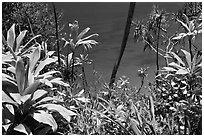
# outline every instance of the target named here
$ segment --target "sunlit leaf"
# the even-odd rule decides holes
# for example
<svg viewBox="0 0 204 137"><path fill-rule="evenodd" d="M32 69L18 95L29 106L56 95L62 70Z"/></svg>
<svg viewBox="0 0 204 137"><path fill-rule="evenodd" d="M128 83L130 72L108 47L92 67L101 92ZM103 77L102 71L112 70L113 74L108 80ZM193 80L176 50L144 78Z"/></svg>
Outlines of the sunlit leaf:
<svg viewBox="0 0 204 137"><path fill-rule="evenodd" d="M184 75L190 73L185 69L180 69L175 73L177 74Z"/></svg>
<svg viewBox="0 0 204 137"><path fill-rule="evenodd" d="M171 67L163 67L163 70L160 71L177 71L177 70Z"/></svg>
<svg viewBox="0 0 204 137"><path fill-rule="evenodd" d="M90 35L80 40L82 40L83 41L88 39L94 36L99 36L99 34L93 34L91 35Z"/></svg>
<svg viewBox="0 0 204 137"><path fill-rule="evenodd" d="M49 81L52 83L53 83L61 85L67 87L71 86L70 85L64 82L63 82L61 78L55 78Z"/></svg>
<svg viewBox="0 0 204 137"><path fill-rule="evenodd" d="M85 29L78 35L77 40L81 39L90 29L88 26L86 29Z"/></svg>
<svg viewBox="0 0 204 137"><path fill-rule="evenodd" d="M43 79L39 79L40 82L50 87L51 89L53 86L53 85L48 79L44 78ZM52 76L51 75L51 77L52 77Z"/></svg>
<svg viewBox="0 0 204 137"><path fill-rule="evenodd" d="M57 58L48 58L46 59L42 61L41 60L38 66L35 71L34 75L37 76L42 69L47 65L49 64L57 61Z"/></svg>
<svg viewBox="0 0 204 137"><path fill-rule="evenodd" d="M23 32L22 30L16 39L16 47L15 51L18 51L21 43L27 32L27 30L24 30Z"/></svg>
<svg viewBox="0 0 204 137"><path fill-rule="evenodd" d="M33 118L39 122L50 125L51 126L53 131L56 131L58 126L57 125L56 121L55 120L52 115L47 113L43 111L40 111L40 113L35 113L33 114Z"/></svg>
<svg viewBox="0 0 204 137"><path fill-rule="evenodd" d="M21 124L17 125L15 128L14 126L14 130L21 132L27 135L29 135L31 132L29 128L25 125L24 124Z"/></svg>
<svg viewBox="0 0 204 137"><path fill-rule="evenodd" d="M182 39L187 36L187 33L181 33L176 36L171 39L173 40L178 40Z"/></svg>
<svg viewBox="0 0 204 137"><path fill-rule="evenodd" d="M39 89L35 91L32 96L32 100L36 100L48 93L48 92L42 89Z"/></svg>
<svg viewBox="0 0 204 137"><path fill-rule="evenodd" d="M8 31L7 34L7 43L10 48L15 52L15 49L13 49L14 47L16 35L15 34L15 25L14 23Z"/></svg>
<svg viewBox="0 0 204 137"><path fill-rule="evenodd" d="M90 100L84 97L80 97L76 98L76 99L85 103L90 101Z"/></svg>
<svg viewBox="0 0 204 137"><path fill-rule="evenodd" d="M44 104L37 106L39 107L46 108L51 111L59 112L69 123L71 119L71 117L69 116L78 115L72 111L71 111L60 105L54 104Z"/></svg>
<svg viewBox="0 0 204 137"><path fill-rule="evenodd" d="M12 67L8 67L7 70L8 71L13 72L11 73L15 74L15 67L11 66Z"/></svg>
<svg viewBox="0 0 204 137"><path fill-rule="evenodd" d="M19 92L22 96L23 95L25 80L25 72L24 63L22 58L19 58L16 63L16 79L18 87Z"/></svg>
<svg viewBox="0 0 204 137"><path fill-rule="evenodd" d="M7 103L15 105L17 105L17 103L13 100L15 99L13 99L9 96L2 90L2 103Z"/></svg>
<svg viewBox="0 0 204 137"><path fill-rule="evenodd" d="M167 65L175 68L178 69L185 69L185 68L181 66L174 62L172 62Z"/></svg>
<svg viewBox="0 0 204 137"><path fill-rule="evenodd" d="M40 105L38 104L44 103L55 100L54 98L50 97L46 97L44 98L43 98L39 101L34 104L36 105Z"/></svg>

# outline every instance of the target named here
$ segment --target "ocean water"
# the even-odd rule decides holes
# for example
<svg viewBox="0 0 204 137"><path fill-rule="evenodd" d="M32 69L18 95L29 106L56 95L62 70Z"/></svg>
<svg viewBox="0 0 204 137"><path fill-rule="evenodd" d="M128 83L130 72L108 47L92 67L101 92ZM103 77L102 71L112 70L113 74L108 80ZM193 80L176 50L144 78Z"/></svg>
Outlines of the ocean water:
<svg viewBox="0 0 204 137"><path fill-rule="evenodd" d="M121 45L129 7L129 3L123 2L118 3L104 2L97 2L93 3L89 2L85 3L79 2L76 3L64 2L55 3L56 8L64 10L63 23L71 23L75 20L79 20L80 32L87 27L91 28L90 32L87 34L98 33L99 37L94 38L100 43L90 51L90 58L94 60L95 63L95 67L98 72L107 83L109 82L112 71L114 64L117 59L119 55ZM133 29L131 29L127 45L117 73L117 78L124 75L130 78L130 81L133 86L140 86L140 79L137 75L137 71L142 67L149 67L147 80L151 82L153 81L156 68L156 56L154 52L149 50L143 52L143 43L135 43L133 39ZM169 3L161 3L137 2L135 8L133 20L138 19L142 19L148 16L151 11L153 4L158 5L160 9L164 9L168 12L172 12L176 11L182 7L184 3L179 3L175 2ZM86 73L91 82L92 76L92 67L86 67ZM160 66L164 65L164 59L160 58Z"/></svg>

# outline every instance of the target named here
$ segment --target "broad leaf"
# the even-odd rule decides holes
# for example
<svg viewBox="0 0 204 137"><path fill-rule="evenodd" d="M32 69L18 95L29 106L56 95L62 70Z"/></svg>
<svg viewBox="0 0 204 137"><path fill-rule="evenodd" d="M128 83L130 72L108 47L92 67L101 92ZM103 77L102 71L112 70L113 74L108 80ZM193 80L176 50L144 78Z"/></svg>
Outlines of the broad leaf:
<svg viewBox="0 0 204 137"><path fill-rule="evenodd" d="M46 97L37 102L36 103L35 105L37 105L41 103L47 103L45 102L56 100L54 98L50 97Z"/></svg>
<svg viewBox="0 0 204 137"><path fill-rule="evenodd" d="M13 129L15 130L23 133L27 135L29 135L31 132L29 128L25 125L24 124L20 124L18 125Z"/></svg>
<svg viewBox="0 0 204 137"><path fill-rule="evenodd" d="M132 129L136 135L141 135L141 132L138 127L139 126L139 122L132 118L130 118L130 121Z"/></svg>
<svg viewBox="0 0 204 137"><path fill-rule="evenodd" d="M52 115L47 113L43 111L40 111L40 113L35 113L33 114L33 118L39 122L50 125L51 126L53 131L56 131L58 126L57 125L56 121L55 120Z"/></svg>
<svg viewBox="0 0 204 137"><path fill-rule="evenodd" d="M15 74L15 67L11 66L12 67L8 67L7 70L8 71L13 72L11 73Z"/></svg>
<svg viewBox="0 0 204 137"><path fill-rule="evenodd" d="M59 112L69 123L71 118L70 117L70 116L77 115L77 114L71 111L60 105L54 104L44 104L37 106L39 107L46 108L51 111Z"/></svg>
<svg viewBox="0 0 204 137"><path fill-rule="evenodd" d="M45 60L41 61L40 62L40 63L36 69L34 75L37 76L38 76L39 72L47 65L49 64L57 61L57 58L52 59L54 58L46 58Z"/></svg>
<svg viewBox="0 0 204 137"><path fill-rule="evenodd" d="M18 87L19 92L22 96L23 95L25 80L25 72L24 63L22 58L19 58L16 63L16 79Z"/></svg>
<svg viewBox="0 0 204 137"><path fill-rule="evenodd" d="M13 49L14 47L16 35L15 34L15 25L14 23L8 31L7 34L7 43L10 48L15 52L15 49Z"/></svg>
<svg viewBox="0 0 204 137"><path fill-rule="evenodd" d="M32 96L32 100L36 100L48 93L47 91L41 89L37 89L39 90L36 90Z"/></svg>
<svg viewBox="0 0 204 137"><path fill-rule="evenodd" d="M35 82L30 85L28 86L30 87L28 87L24 90L23 95L32 94L36 91L41 82L38 80L35 81Z"/></svg>
<svg viewBox="0 0 204 137"><path fill-rule="evenodd" d="M27 30L24 30L23 32L22 30L16 39L16 47L15 51L18 51L21 43L27 32Z"/></svg>
<svg viewBox="0 0 204 137"><path fill-rule="evenodd" d="M31 73L32 73L34 69L36 64L40 58L40 49L41 51L40 46L38 46L31 55L30 58L30 69Z"/></svg>
<svg viewBox="0 0 204 137"><path fill-rule="evenodd" d="M2 103L7 103L15 105L17 105L17 104L14 100L14 99L9 96L2 90Z"/></svg>

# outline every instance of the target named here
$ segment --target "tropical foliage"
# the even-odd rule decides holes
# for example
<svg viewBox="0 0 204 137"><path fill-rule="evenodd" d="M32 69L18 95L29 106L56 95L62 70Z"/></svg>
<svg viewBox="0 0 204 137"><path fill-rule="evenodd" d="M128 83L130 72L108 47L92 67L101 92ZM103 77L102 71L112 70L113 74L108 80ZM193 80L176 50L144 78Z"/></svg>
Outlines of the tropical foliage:
<svg viewBox="0 0 204 137"><path fill-rule="evenodd" d="M11 135L17 135L21 134L32 135L71 135L75 134L82 135L202 135L202 52L196 44L196 40L202 33L202 20L200 3L194 4L186 4L184 8L177 13L168 13L155 6L147 20L132 22L132 28L134 32L135 41L142 41L144 44L144 51L148 48L154 51L157 55L156 62L157 68L154 82L148 80L148 71L149 67L138 70L136 74L140 79L138 88L132 87L128 77L124 76L121 77L111 84L106 83L95 69L94 60L90 58L89 51L99 43L94 39L100 35L95 34L87 35L91 28L81 29L77 20L69 24L70 34L65 37L59 37L53 42L60 41L63 45L57 53L53 50L49 50L50 43L43 39L41 34L32 36L26 34L30 33L27 29L17 30L19 25L11 23L8 30L2 36L2 134ZM87 79L86 65L92 65L93 78L92 82ZM179 28L177 32L173 33L169 33L169 29L172 22ZM162 66L159 66L159 60L158 56L162 56L166 63ZM63 48L69 49L64 56L61 52ZM10 3L14 8L15 4ZM197 10L193 10L195 5ZM60 67L58 60L60 60Z"/></svg>

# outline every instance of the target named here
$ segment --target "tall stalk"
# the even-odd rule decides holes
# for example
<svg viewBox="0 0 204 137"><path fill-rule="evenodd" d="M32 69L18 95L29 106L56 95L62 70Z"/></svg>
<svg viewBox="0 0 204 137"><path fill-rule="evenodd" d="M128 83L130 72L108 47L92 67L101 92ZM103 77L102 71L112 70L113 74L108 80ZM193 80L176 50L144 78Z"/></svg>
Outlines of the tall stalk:
<svg viewBox="0 0 204 137"><path fill-rule="evenodd" d="M160 32L161 18L159 18L159 20L157 24L158 30L157 39L156 52L156 62L157 70L156 75L158 75L159 67L159 52L158 54L159 50L158 52L159 48L159 44Z"/></svg>
<svg viewBox="0 0 204 137"><path fill-rule="evenodd" d="M191 61L193 59L192 46L191 38L187 39L189 40L189 49L191 57Z"/></svg>
<svg viewBox="0 0 204 137"><path fill-rule="evenodd" d="M58 30L58 24L57 17L56 10L54 2L52 2L52 4L54 12L55 23L56 33L55 32L56 37L57 47L58 61L58 65L60 66L60 54L59 43Z"/></svg>
<svg viewBox="0 0 204 137"><path fill-rule="evenodd" d="M112 73L110 80L109 87L111 87L112 89L113 84L115 81L116 76L118 69L119 66L123 55L124 51L125 50L128 38L130 29L133 16L135 7L135 2L131 2L129 6L129 8L127 20L124 34L123 39L121 46L120 54L119 55L118 59L115 63Z"/></svg>

